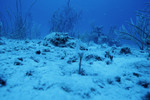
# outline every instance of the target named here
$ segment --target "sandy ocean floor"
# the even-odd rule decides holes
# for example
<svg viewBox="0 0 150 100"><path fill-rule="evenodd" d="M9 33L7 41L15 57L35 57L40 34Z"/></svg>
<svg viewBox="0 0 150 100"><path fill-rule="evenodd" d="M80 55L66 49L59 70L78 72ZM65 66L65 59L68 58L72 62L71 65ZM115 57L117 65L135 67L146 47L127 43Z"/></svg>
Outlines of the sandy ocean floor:
<svg viewBox="0 0 150 100"><path fill-rule="evenodd" d="M51 44L48 46L43 46L43 40L14 40L2 38L0 45L0 100L150 100L148 96L150 96L150 61L146 52L138 50L134 48L130 48L130 52L125 53L124 49L128 49L123 47L109 47L106 45L99 45L93 44L85 45L85 50L80 50L83 54L82 64L81 66L82 70L81 74L82 75L78 74L79 63L80 59L78 53L79 53L75 48L65 47L58 47Z"/></svg>

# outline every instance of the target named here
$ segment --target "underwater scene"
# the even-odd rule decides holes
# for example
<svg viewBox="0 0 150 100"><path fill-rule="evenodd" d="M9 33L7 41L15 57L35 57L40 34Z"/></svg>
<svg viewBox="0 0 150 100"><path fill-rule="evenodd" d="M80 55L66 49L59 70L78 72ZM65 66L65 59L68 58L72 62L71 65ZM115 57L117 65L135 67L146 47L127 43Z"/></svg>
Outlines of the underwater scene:
<svg viewBox="0 0 150 100"><path fill-rule="evenodd" d="M0 0L0 100L150 100L150 0Z"/></svg>

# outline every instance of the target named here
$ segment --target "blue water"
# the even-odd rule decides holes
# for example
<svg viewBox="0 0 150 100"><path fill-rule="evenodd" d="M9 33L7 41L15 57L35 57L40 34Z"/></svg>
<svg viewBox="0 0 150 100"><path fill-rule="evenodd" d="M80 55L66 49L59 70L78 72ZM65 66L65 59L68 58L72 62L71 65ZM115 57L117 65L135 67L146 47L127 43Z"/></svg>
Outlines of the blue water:
<svg viewBox="0 0 150 100"><path fill-rule="evenodd" d="M104 32L107 32L110 27L115 25L118 27L119 27L123 24L124 24L132 18L135 19L136 13L137 10L145 8L144 7L146 2L150 1L148 0L71 0L71 5L76 11L80 11L82 12L82 16L78 23L74 28L80 32L85 32L90 30L92 24L93 25L103 25L104 27ZM66 5L67 0L37 0L36 4L33 7L31 11L32 15L32 19L34 23L40 24L41 26L40 30L42 31L43 35L43 36L49 33L49 22L50 18L54 12L55 11L59 8L65 7L63 6ZM10 9L13 11L15 11L15 0L0 0L0 12L5 13L6 11L6 9ZM22 0L22 9L25 13L33 0Z"/></svg>
<svg viewBox="0 0 150 100"><path fill-rule="evenodd" d="M141 100L150 100L150 21L150 0L70 0L70 4L66 5L69 0L4 0L0 0L0 100L79 100ZM123 32L128 38L132 41L124 40L123 38ZM137 11L143 9L145 12L139 11L142 14L137 17ZM149 2L149 9L145 9L146 5L146 2ZM112 26L117 28L115 30L109 31ZM29 9L34 1L36 1L31 10ZM122 25L125 25L124 29L120 29ZM79 18L76 17L76 12L79 16ZM19 5L19 1L22 3ZM148 11L148 15L146 11ZM135 19L139 18L139 20Z"/></svg>

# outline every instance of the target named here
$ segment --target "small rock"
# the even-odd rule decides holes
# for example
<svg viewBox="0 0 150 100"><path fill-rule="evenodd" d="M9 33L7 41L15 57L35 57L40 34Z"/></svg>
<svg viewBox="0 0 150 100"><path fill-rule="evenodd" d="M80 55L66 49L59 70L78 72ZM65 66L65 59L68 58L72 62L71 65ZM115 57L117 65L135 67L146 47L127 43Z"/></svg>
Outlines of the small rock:
<svg viewBox="0 0 150 100"><path fill-rule="evenodd" d="M26 76L32 76L34 71L28 71L26 74Z"/></svg>
<svg viewBox="0 0 150 100"><path fill-rule="evenodd" d="M84 46L80 46L80 50L89 50Z"/></svg>
<svg viewBox="0 0 150 100"><path fill-rule="evenodd" d="M99 56L91 54L85 57L86 61L89 61L91 59L95 59L97 61L102 61L103 59Z"/></svg>
<svg viewBox="0 0 150 100"><path fill-rule="evenodd" d="M92 63L94 62L89 62L90 65L94 64Z"/></svg>
<svg viewBox="0 0 150 100"><path fill-rule="evenodd" d="M1 41L0 40L0 45L5 45L5 42Z"/></svg>
<svg viewBox="0 0 150 100"><path fill-rule="evenodd" d="M142 97L142 100L150 100L150 92L147 92L145 96Z"/></svg>
<svg viewBox="0 0 150 100"><path fill-rule="evenodd" d="M106 64L109 65L112 63L112 62L108 60L107 62L106 60Z"/></svg>
<svg viewBox="0 0 150 100"><path fill-rule="evenodd" d="M137 73L133 72L133 75L137 77L140 77L141 75Z"/></svg>
<svg viewBox="0 0 150 100"><path fill-rule="evenodd" d="M63 55L61 58L62 60L66 58L64 57Z"/></svg>
<svg viewBox="0 0 150 100"><path fill-rule="evenodd" d="M43 52L50 52L50 49L43 49Z"/></svg>
<svg viewBox="0 0 150 100"><path fill-rule="evenodd" d="M76 56L74 56L70 58L69 59L67 62L69 64L76 62L78 59Z"/></svg>
<svg viewBox="0 0 150 100"><path fill-rule="evenodd" d="M39 49L37 52L36 50L36 54L39 54L37 55L41 54L41 52Z"/></svg>
<svg viewBox="0 0 150 100"><path fill-rule="evenodd" d="M18 47L14 47L15 52L16 51L19 51L19 48Z"/></svg>
<svg viewBox="0 0 150 100"><path fill-rule="evenodd" d="M89 89L92 91L90 92L95 92L97 90L94 88Z"/></svg>
<svg viewBox="0 0 150 100"><path fill-rule="evenodd" d="M31 59L37 63L41 62L40 61L40 60L36 58L31 56L30 59Z"/></svg>
<svg viewBox="0 0 150 100"><path fill-rule="evenodd" d="M72 91L69 87L65 86L62 86L61 89L68 93L72 92Z"/></svg>
<svg viewBox="0 0 150 100"><path fill-rule="evenodd" d="M21 62L17 61L13 63L15 64L13 65L20 66L18 65L23 65Z"/></svg>
<svg viewBox="0 0 150 100"><path fill-rule="evenodd" d="M25 40L26 45L28 43L30 42L27 40Z"/></svg>
<svg viewBox="0 0 150 100"><path fill-rule="evenodd" d="M117 76L116 78L115 76L115 80L119 83L121 82L121 77Z"/></svg>
<svg viewBox="0 0 150 100"><path fill-rule="evenodd" d="M113 81L111 79L107 79L108 84L113 84Z"/></svg>
<svg viewBox="0 0 150 100"><path fill-rule="evenodd" d="M95 57L94 56L94 55L91 54L85 57L85 58L87 61Z"/></svg>
<svg viewBox="0 0 150 100"><path fill-rule="evenodd" d="M150 83L149 83L146 81L140 81L136 84L143 86L141 87L148 88L150 84Z"/></svg>
<svg viewBox="0 0 150 100"><path fill-rule="evenodd" d="M125 47L121 49L120 52L122 54L131 54L131 52L130 48L126 47Z"/></svg>
<svg viewBox="0 0 150 100"><path fill-rule="evenodd" d="M109 58L112 62L113 59L113 56L109 53L111 52L106 51L105 54L105 58Z"/></svg>
<svg viewBox="0 0 150 100"><path fill-rule="evenodd" d="M43 42L40 41L36 44L40 44L39 45Z"/></svg>
<svg viewBox="0 0 150 100"><path fill-rule="evenodd" d="M95 56L95 59L98 61L102 61L102 58L98 56Z"/></svg>
<svg viewBox="0 0 150 100"><path fill-rule="evenodd" d="M23 61L23 58L18 58L18 60Z"/></svg>
<svg viewBox="0 0 150 100"><path fill-rule="evenodd" d="M4 51L0 51L0 54L6 53Z"/></svg>
<svg viewBox="0 0 150 100"><path fill-rule="evenodd" d="M89 93L85 93L81 96L83 97L81 98L88 99L91 97Z"/></svg>
<svg viewBox="0 0 150 100"><path fill-rule="evenodd" d="M125 87L126 90L130 90L131 87Z"/></svg>
<svg viewBox="0 0 150 100"><path fill-rule="evenodd" d="M6 81L4 81L4 80L0 78L0 87L6 86Z"/></svg>
<svg viewBox="0 0 150 100"><path fill-rule="evenodd" d="M46 53L42 53L42 55L46 55Z"/></svg>

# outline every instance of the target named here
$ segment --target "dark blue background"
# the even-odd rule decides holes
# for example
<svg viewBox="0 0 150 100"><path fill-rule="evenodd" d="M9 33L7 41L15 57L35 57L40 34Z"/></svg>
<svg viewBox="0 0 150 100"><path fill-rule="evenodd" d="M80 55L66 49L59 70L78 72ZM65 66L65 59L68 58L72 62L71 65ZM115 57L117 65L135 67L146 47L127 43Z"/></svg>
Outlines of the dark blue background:
<svg viewBox="0 0 150 100"><path fill-rule="evenodd" d="M135 19L136 11L137 10L144 8L146 2L150 1L148 0L71 0L71 3L72 7L78 11L82 11L82 17L77 26L76 25L76 30L78 30L80 32L85 32L89 30L90 30L90 26L93 24L98 25L103 25L104 27L104 31L106 31L108 30L110 26L115 25L120 26L123 24L131 18ZM49 23L48 23L51 16L56 9L61 8L66 4L67 0L38 0L36 4L34 6L32 10L33 17L33 21L36 23L41 24L41 29L43 33L43 34L47 34L49 29ZM14 10L15 6L15 0L0 0L0 10L1 12L5 12L8 8L12 9L13 12ZM23 9L25 12L30 5L33 0L22 0L23 4Z"/></svg>

